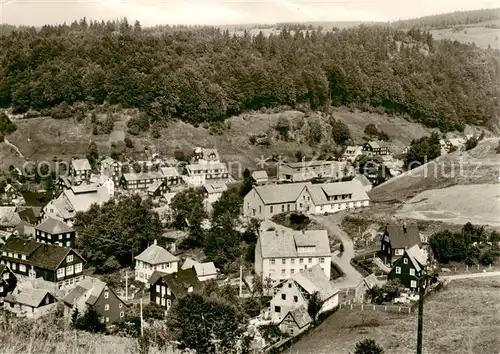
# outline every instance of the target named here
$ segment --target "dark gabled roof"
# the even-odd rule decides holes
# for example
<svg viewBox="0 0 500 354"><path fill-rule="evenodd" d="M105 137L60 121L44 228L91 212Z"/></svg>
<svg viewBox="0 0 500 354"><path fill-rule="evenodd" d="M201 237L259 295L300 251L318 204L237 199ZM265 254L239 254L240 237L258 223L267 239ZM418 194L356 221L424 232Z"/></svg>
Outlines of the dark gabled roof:
<svg viewBox="0 0 500 354"><path fill-rule="evenodd" d="M24 207L22 208L18 208L18 214L21 219L32 224L36 224L40 215L41 208L39 207Z"/></svg>
<svg viewBox="0 0 500 354"><path fill-rule="evenodd" d="M54 235L54 234L58 234L74 232L74 230L65 223L59 220L50 217L35 227L38 230Z"/></svg>
<svg viewBox="0 0 500 354"><path fill-rule="evenodd" d="M73 249L49 244L41 244L35 251L28 259L31 264L40 268L51 270L55 271L65 258Z"/></svg>
<svg viewBox="0 0 500 354"><path fill-rule="evenodd" d="M31 255L36 249L42 245L41 243L31 240L22 239L15 237L10 237L2 247L2 251L19 253L27 255Z"/></svg>
<svg viewBox="0 0 500 354"><path fill-rule="evenodd" d="M395 224L391 224L386 226L386 234L390 239L390 243L392 248L409 248L415 245L421 246L420 234L416 225L407 225L405 233L404 227Z"/></svg>
<svg viewBox="0 0 500 354"><path fill-rule="evenodd" d="M150 278L149 283L153 285L161 278L168 286L175 297L178 297L187 293L190 286L192 286L194 291L200 290L202 286L196 275L195 271L191 268L189 269L181 270L175 273L170 274L166 274L161 272L155 271Z"/></svg>

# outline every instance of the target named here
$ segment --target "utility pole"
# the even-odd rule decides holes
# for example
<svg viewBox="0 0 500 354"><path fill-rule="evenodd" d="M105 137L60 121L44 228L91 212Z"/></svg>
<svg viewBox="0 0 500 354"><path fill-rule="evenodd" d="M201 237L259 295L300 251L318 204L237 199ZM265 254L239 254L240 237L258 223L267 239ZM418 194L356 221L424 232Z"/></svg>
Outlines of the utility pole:
<svg viewBox="0 0 500 354"><path fill-rule="evenodd" d="M425 290L424 285L425 279L426 278L422 277L418 280L419 290L419 294L418 315L418 322L417 343L417 354L422 354L423 328L423 310L424 298Z"/></svg>
<svg viewBox="0 0 500 354"><path fill-rule="evenodd" d="M125 271L125 284L126 282L125 290L125 294L126 300L128 303L128 271Z"/></svg>
<svg viewBox="0 0 500 354"><path fill-rule="evenodd" d="M140 321L141 333L141 337L143 337L143 313L142 298L140 300Z"/></svg>

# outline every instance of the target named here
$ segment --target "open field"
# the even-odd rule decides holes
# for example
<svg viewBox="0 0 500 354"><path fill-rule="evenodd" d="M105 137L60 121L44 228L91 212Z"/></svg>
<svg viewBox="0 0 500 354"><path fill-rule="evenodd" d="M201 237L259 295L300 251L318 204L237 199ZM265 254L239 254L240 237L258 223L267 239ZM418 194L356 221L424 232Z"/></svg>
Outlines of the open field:
<svg viewBox="0 0 500 354"><path fill-rule="evenodd" d="M456 40L463 43L474 43L477 47L486 49L489 45L493 49L500 49L500 29L496 28L486 28L485 25L499 25L500 21L491 21L483 23L473 24L467 26L459 26L464 28L459 31L458 30L454 31L451 28L447 29L431 30L430 32L435 40L449 39L450 40Z"/></svg>
<svg viewBox="0 0 500 354"><path fill-rule="evenodd" d="M419 194L405 203L401 210L397 213L397 217L418 219L425 220L440 220L453 223L462 224L469 222L476 224L487 224L496 226L500 226L500 183L498 184L484 184L463 186L463 185L450 187L442 189L428 190Z"/></svg>
<svg viewBox="0 0 500 354"><path fill-rule="evenodd" d="M268 159L274 154L282 154L294 160L295 152L299 150L306 154L310 154L314 151L319 152L320 146L312 147L304 142L304 138L291 141L273 140L269 147L249 144L249 136L261 133L275 133L273 127L282 116L292 120L309 120L303 112L289 110L277 113L250 112L226 120L226 129L217 134L210 130L209 124L196 127L180 121L169 122L168 127L161 130L161 138L155 139L148 133L133 138L136 150L142 150L144 146L156 145L159 151L166 156L172 156L176 150L192 151L195 146L214 147L218 149L223 160L229 163L233 161L232 172L236 172L239 164L241 168L260 169L256 162L263 156ZM56 156L61 159L68 159L74 156L84 156L90 141L96 141L101 154L109 154L111 142L122 141L125 135L127 121L133 113L123 114L115 123L113 132L109 135L93 135L90 123L78 123L73 120L57 120L50 118L39 118L15 121L19 129L7 137L29 160L51 160ZM336 109L333 115L348 125L355 140L361 143L364 129L368 123L374 123L381 130L389 134L396 149L401 149L412 140L427 134L428 130L416 123L409 122L401 118L362 112L351 112L346 109ZM7 168L10 164L19 165L23 161L12 148L0 142L0 167ZM272 167L272 162L265 167Z"/></svg>
<svg viewBox="0 0 500 354"><path fill-rule="evenodd" d="M469 151L458 151L444 155L429 163L393 178L371 190L368 194L374 202L403 202L415 196L419 193L426 190L444 188L456 185L489 184L498 184L498 178L500 171L500 155L495 152L499 142L499 138L487 138L480 142L477 147ZM483 196L479 196L478 204ZM473 193L471 198L476 198Z"/></svg>
<svg viewBox="0 0 500 354"><path fill-rule="evenodd" d="M473 354L477 353L496 354L500 346L500 283L500 277L491 277L463 280L454 280L447 288L436 294L425 302L424 313L423 352L431 354ZM417 332L417 314L401 315L370 311L353 311L340 310L285 352L292 354L331 354L352 353L357 342L366 338L372 338L384 348L386 354L396 354L415 353Z"/></svg>

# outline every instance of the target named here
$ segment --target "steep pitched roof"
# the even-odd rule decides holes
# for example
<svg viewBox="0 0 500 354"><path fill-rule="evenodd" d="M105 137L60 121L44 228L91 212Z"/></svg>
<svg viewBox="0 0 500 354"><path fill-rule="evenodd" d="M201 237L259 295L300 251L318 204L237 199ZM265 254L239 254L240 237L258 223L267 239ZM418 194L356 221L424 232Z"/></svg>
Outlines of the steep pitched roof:
<svg viewBox="0 0 500 354"><path fill-rule="evenodd" d="M58 209L61 207L71 216L69 217L74 216L74 213L81 211L85 212L89 209L92 204L101 204L105 202L109 201L110 197L107 189L105 186L97 187L95 191L84 193L75 192L71 189L65 190L58 199L63 201L59 202Z"/></svg>
<svg viewBox="0 0 500 354"><path fill-rule="evenodd" d="M371 274L365 277L361 282L365 284L368 289L371 289L379 285L379 282L375 275L376 274L371 273Z"/></svg>
<svg viewBox="0 0 500 354"><path fill-rule="evenodd" d="M154 244L151 245L139 255L135 257L135 259L146 263L155 265L158 264L166 263L170 262L179 261L179 259L173 255L164 248Z"/></svg>
<svg viewBox="0 0 500 354"><path fill-rule="evenodd" d="M331 183L319 184L312 184L307 186L308 191L314 204L319 205L332 203L332 200L328 201L328 197L335 196L335 195L352 194L352 198L344 201L347 202L369 200L368 196L361 181L353 179L355 180L348 181ZM342 200L338 200L337 202L342 202Z"/></svg>
<svg viewBox="0 0 500 354"><path fill-rule="evenodd" d="M16 206L0 206L0 226L11 227L15 227L20 220L21 220L16 210Z"/></svg>
<svg viewBox="0 0 500 354"><path fill-rule="evenodd" d="M2 251L9 252L20 253L26 255L30 255L38 248L43 244L32 240L23 239L15 237L10 237L5 243L2 247Z"/></svg>
<svg viewBox="0 0 500 354"><path fill-rule="evenodd" d="M327 231L325 230L317 230L297 231L286 228L281 228L278 230L261 232L259 237L261 253L264 258L300 257L317 256L315 257L326 256L330 256L331 254ZM315 246L315 250L304 252L306 251L299 252L298 247L303 246Z"/></svg>
<svg viewBox="0 0 500 354"><path fill-rule="evenodd" d="M200 281L198 279L196 274L193 269L188 269L184 270L181 270L175 273L170 274L166 274L161 272L155 271L152 275L149 281L149 284L155 284L161 277L168 286L175 297L178 297L187 293L188 293L188 289L192 286L194 291L200 290L202 286Z"/></svg>
<svg viewBox="0 0 500 354"><path fill-rule="evenodd" d="M32 255L28 257L29 263L33 265L41 268L55 271L65 258L73 249L49 244L41 244L32 254Z"/></svg>
<svg viewBox="0 0 500 354"><path fill-rule="evenodd" d="M291 316L294 320L297 325L300 329L304 327L312 322L312 320L310 316L307 311L306 306L302 305L304 306L300 306L293 309L283 318L282 323L287 316Z"/></svg>
<svg viewBox="0 0 500 354"><path fill-rule="evenodd" d="M40 224L36 226L35 225L35 229L54 235L54 234L58 234L74 232L74 230L65 223L59 220L50 217L44 221Z"/></svg>
<svg viewBox="0 0 500 354"><path fill-rule="evenodd" d="M73 159L71 163L73 169L78 170L91 170L91 167L89 162L88 159L84 158L86 159Z"/></svg>
<svg viewBox="0 0 500 354"><path fill-rule="evenodd" d="M23 220L32 224L34 224L38 221L38 217L39 219L42 208L40 207L35 207L29 206L31 207L18 207L18 214L21 220Z"/></svg>
<svg viewBox="0 0 500 354"><path fill-rule="evenodd" d="M196 273L197 276L202 276L218 274L215 266L213 262L207 262L205 263L198 263L194 264L194 269Z"/></svg>
<svg viewBox="0 0 500 354"><path fill-rule="evenodd" d="M186 259L181 267L181 270L184 270L193 268L194 265L198 264L198 262L194 261L191 257L186 258Z"/></svg>
<svg viewBox="0 0 500 354"><path fill-rule="evenodd" d="M106 283L97 278L91 277L86 277L78 283L76 287L69 292L63 299L64 302L70 305L74 305L77 301L83 297L85 297L85 303L91 305L95 305L101 294L106 287Z"/></svg>
<svg viewBox="0 0 500 354"><path fill-rule="evenodd" d="M390 239L390 243L392 248L409 248L415 245L421 246L421 242L420 235L418 229L416 225L407 225L405 233L404 227L394 224L390 224L386 226L386 233Z"/></svg>
<svg viewBox="0 0 500 354"><path fill-rule="evenodd" d="M4 301L11 303L16 303L36 308L41 306L43 299L51 292L45 289L38 289L32 288L30 289L24 289L15 293L6 296Z"/></svg>
<svg viewBox="0 0 500 354"><path fill-rule="evenodd" d="M294 183L290 184L285 184L257 186L254 188L256 192L262 199L265 204L290 203L296 201L300 194L303 190L309 183Z"/></svg>
<svg viewBox="0 0 500 354"><path fill-rule="evenodd" d="M178 177L180 176L179 173L175 167L163 167L159 170L161 170L161 172L164 176L165 177Z"/></svg>
<svg viewBox="0 0 500 354"><path fill-rule="evenodd" d="M126 173L123 174L123 178L128 181L146 180L153 179L162 179L165 177L162 172L158 171L148 171L150 172L134 173L136 172Z"/></svg>
<svg viewBox="0 0 500 354"><path fill-rule="evenodd" d="M333 287L323 270L321 268L319 264L317 264L312 267L305 269L293 276L293 280L311 295L315 292L318 292L322 301L326 301L327 300L339 292L339 290Z"/></svg>
<svg viewBox="0 0 500 354"><path fill-rule="evenodd" d="M406 250L407 255L417 271L419 271L424 267L427 265L427 260L425 255L422 251L418 245L415 245Z"/></svg>

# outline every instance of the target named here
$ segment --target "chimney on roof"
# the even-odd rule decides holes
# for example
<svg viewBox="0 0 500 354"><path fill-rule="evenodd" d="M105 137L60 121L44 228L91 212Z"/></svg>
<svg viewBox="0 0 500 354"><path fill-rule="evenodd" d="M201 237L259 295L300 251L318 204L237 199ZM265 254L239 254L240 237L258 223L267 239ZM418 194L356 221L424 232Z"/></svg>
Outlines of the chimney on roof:
<svg viewBox="0 0 500 354"><path fill-rule="evenodd" d="M154 243L154 245L157 245L157 240L155 238Z"/></svg>
<svg viewBox="0 0 500 354"><path fill-rule="evenodd" d="M403 223L403 229L404 233L407 233L407 225L405 220Z"/></svg>

